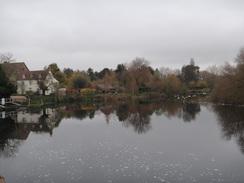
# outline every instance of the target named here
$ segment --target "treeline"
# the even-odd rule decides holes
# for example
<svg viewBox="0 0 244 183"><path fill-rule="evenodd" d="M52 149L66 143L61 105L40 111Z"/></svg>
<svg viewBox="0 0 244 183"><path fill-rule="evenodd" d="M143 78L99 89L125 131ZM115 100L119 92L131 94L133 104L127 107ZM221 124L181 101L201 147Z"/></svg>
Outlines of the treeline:
<svg viewBox="0 0 244 183"><path fill-rule="evenodd" d="M135 58L131 63L118 64L116 70L105 68L99 72L95 72L90 67L87 71L73 70L66 67L62 72L55 63L49 65L55 78L60 82L62 86L69 89L93 88L98 84L112 85L119 92L125 92L133 94L137 94L141 91L148 91L162 94L168 97L179 95L187 95L192 92L197 91L211 91L211 99L216 102L232 104L244 104L244 48L241 48L233 64L227 62L221 66L215 66L217 65L209 66L205 71L200 71L200 67L195 64L194 59L191 59L189 64L184 66L180 69L172 69L163 67L154 70L150 65L149 61L143 58Z"/></svg>
<svg viewBox="0 0 244 183"><path fill-rule="evenodd" d="M149 61L143 58L136 58L130 63L118 64L116 69L111 69L105 68L99 72L94 71L90 67L87 71L75 70L68 68L64 68L63 71L60 70L56 63L51 64L45 68L50 68L52 73L56 79L60 82L60 87L64 87L70 89L95 88L98 84L102 84L106 86L112 86L118 92L137 94L141 92L152 92L161 93L167 96L173 96L179 94L187 93L189 89L207 88L208 84L207 82L201 79L200 74L199 67L195 65L193 58L189 65L183 66L181 70L177 69L173 70L173 69L163 67L159 69L153 69L150 65Z"/></svg>
<svg viewBox="0 0 244 183"><path fill-rule="evenodd" d="M87 71L83 70L74 70L70 68L64 68L62 71L55 62L45 67L47 69L49 68L54 76L59 81L60 85L59 88L65 88L68 90L79 90L83 88L94 88L100 84L105 85L109 91L109 86L113 87L117 93L129 93L133 95L145 92L157 93L163 96L167 97L180 96L178 95L184 96L201 91L202 92L211 91L211 97L213 101L231 104L244 104L244 48L241 48L238 54L233 65L226 63L222 66L218 66L214 65L209 67L204 71L200 71L200 67L196 65L194 59L191 59L189 64L183 66L179 69L173 69L162 67L158 69L154 69L150 66L150 62L143 58L136 58L129 63L118 64L116 69L105 68L100 71L94 71L91 67ZM1 75L1 86L9 83L5 77ZM9 60L13 59L11 54L11 56ZM7 57L3 57L5 61ZM2 72L0 67L0 69L0 75ZM8 87L14 89L10 86Z"/></svg>

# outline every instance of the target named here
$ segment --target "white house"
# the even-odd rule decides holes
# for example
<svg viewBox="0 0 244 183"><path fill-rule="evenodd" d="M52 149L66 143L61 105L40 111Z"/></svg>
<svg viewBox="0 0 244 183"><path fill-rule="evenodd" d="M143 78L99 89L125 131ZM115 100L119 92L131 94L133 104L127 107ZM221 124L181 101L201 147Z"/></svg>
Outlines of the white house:
<svg viewBox="0 0 244 183"><path fill-rule="evenodd" d="M26 94L26 92L39 92L41 95L42 93L40 86L42 82L47 88L46 92L45 90L45 95L50 95L50 94L55 92L57 88L59 83L53 76L50 70L41 70L39 71L29 71L23 72L21 76L17 80L17 93L20 94Z"/></svg>
<svg viewBox="0 0 244 183"><path fill-rule="evenodd" d="M54 77L51 72L52 71L46 70L30 71L27 67L24 62L19 62L15 63L4 63L1 65L6 75L10 80L12 82L16 84L17 86L17 94L26 94L26 92L38 92L43 95L40 85L45 85L47 88L46 92L45 90L45 95L49 95L55 92L58 87L59 83Z"/></svg>

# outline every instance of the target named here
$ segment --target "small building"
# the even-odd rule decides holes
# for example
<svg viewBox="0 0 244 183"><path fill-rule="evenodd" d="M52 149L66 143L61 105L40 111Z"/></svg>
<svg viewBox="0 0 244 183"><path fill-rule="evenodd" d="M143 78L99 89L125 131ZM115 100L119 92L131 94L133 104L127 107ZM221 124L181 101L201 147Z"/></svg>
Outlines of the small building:
<svg viewBox="0 0 244 183"><path fill-rule="evenodd" d="M116 89L115 91L115 88L110 85L106 84L99 84L95 86L97 87L96 88L97 92L106 93L115 93Z"/></svg>

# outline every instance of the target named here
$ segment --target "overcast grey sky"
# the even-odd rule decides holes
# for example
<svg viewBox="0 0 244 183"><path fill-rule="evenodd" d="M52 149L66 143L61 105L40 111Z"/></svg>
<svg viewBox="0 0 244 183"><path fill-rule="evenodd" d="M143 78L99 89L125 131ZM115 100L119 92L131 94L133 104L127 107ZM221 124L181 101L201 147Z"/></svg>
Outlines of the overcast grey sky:
<svg viewBox="0 0 244 183"><path fill-rule="evenodd" d="M43 69L43 67L52 63L57 63L61 69L68 68L86 70L90 67L95 71L99 71L106 67L116 69L117 65L125 62L130 63L135 57L143 57L151 63L150 66L154 68L167 67L181 69L182 66L189 64L191 58L194 58L196 65L200 66L201 71L212 64L221 65L228 61L232 62L235 58L240 48L244 46L244 0L0 0L0 53L9 52L13 54L17 61L25 62L30 70L34 70Z"/></svg>

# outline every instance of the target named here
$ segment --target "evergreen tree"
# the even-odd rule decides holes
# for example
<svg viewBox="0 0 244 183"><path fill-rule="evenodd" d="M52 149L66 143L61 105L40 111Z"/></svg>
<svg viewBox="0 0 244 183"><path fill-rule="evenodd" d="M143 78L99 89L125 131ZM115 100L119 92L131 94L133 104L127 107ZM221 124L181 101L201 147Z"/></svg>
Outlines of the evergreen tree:
<svg viewBox="0 0 244 183"><path fill-rule="evenodd" d="M11 94L16 93L16 86L13 85L6 76L3 70L2 69L1 64L0 67L0 98L4 97L6 98L10 96Z"/></svg>
<svg viewBox="0 0 244 183"><path fill-rule="evenodd" d="M190 65L183 66L181 72L182 70L182 73L181 78L183 82L188 83L192 81L196 82L197 81L199 80L199 68L200 70L199 66L195 66L194 60L192 58L190 64Z"/></svg>

